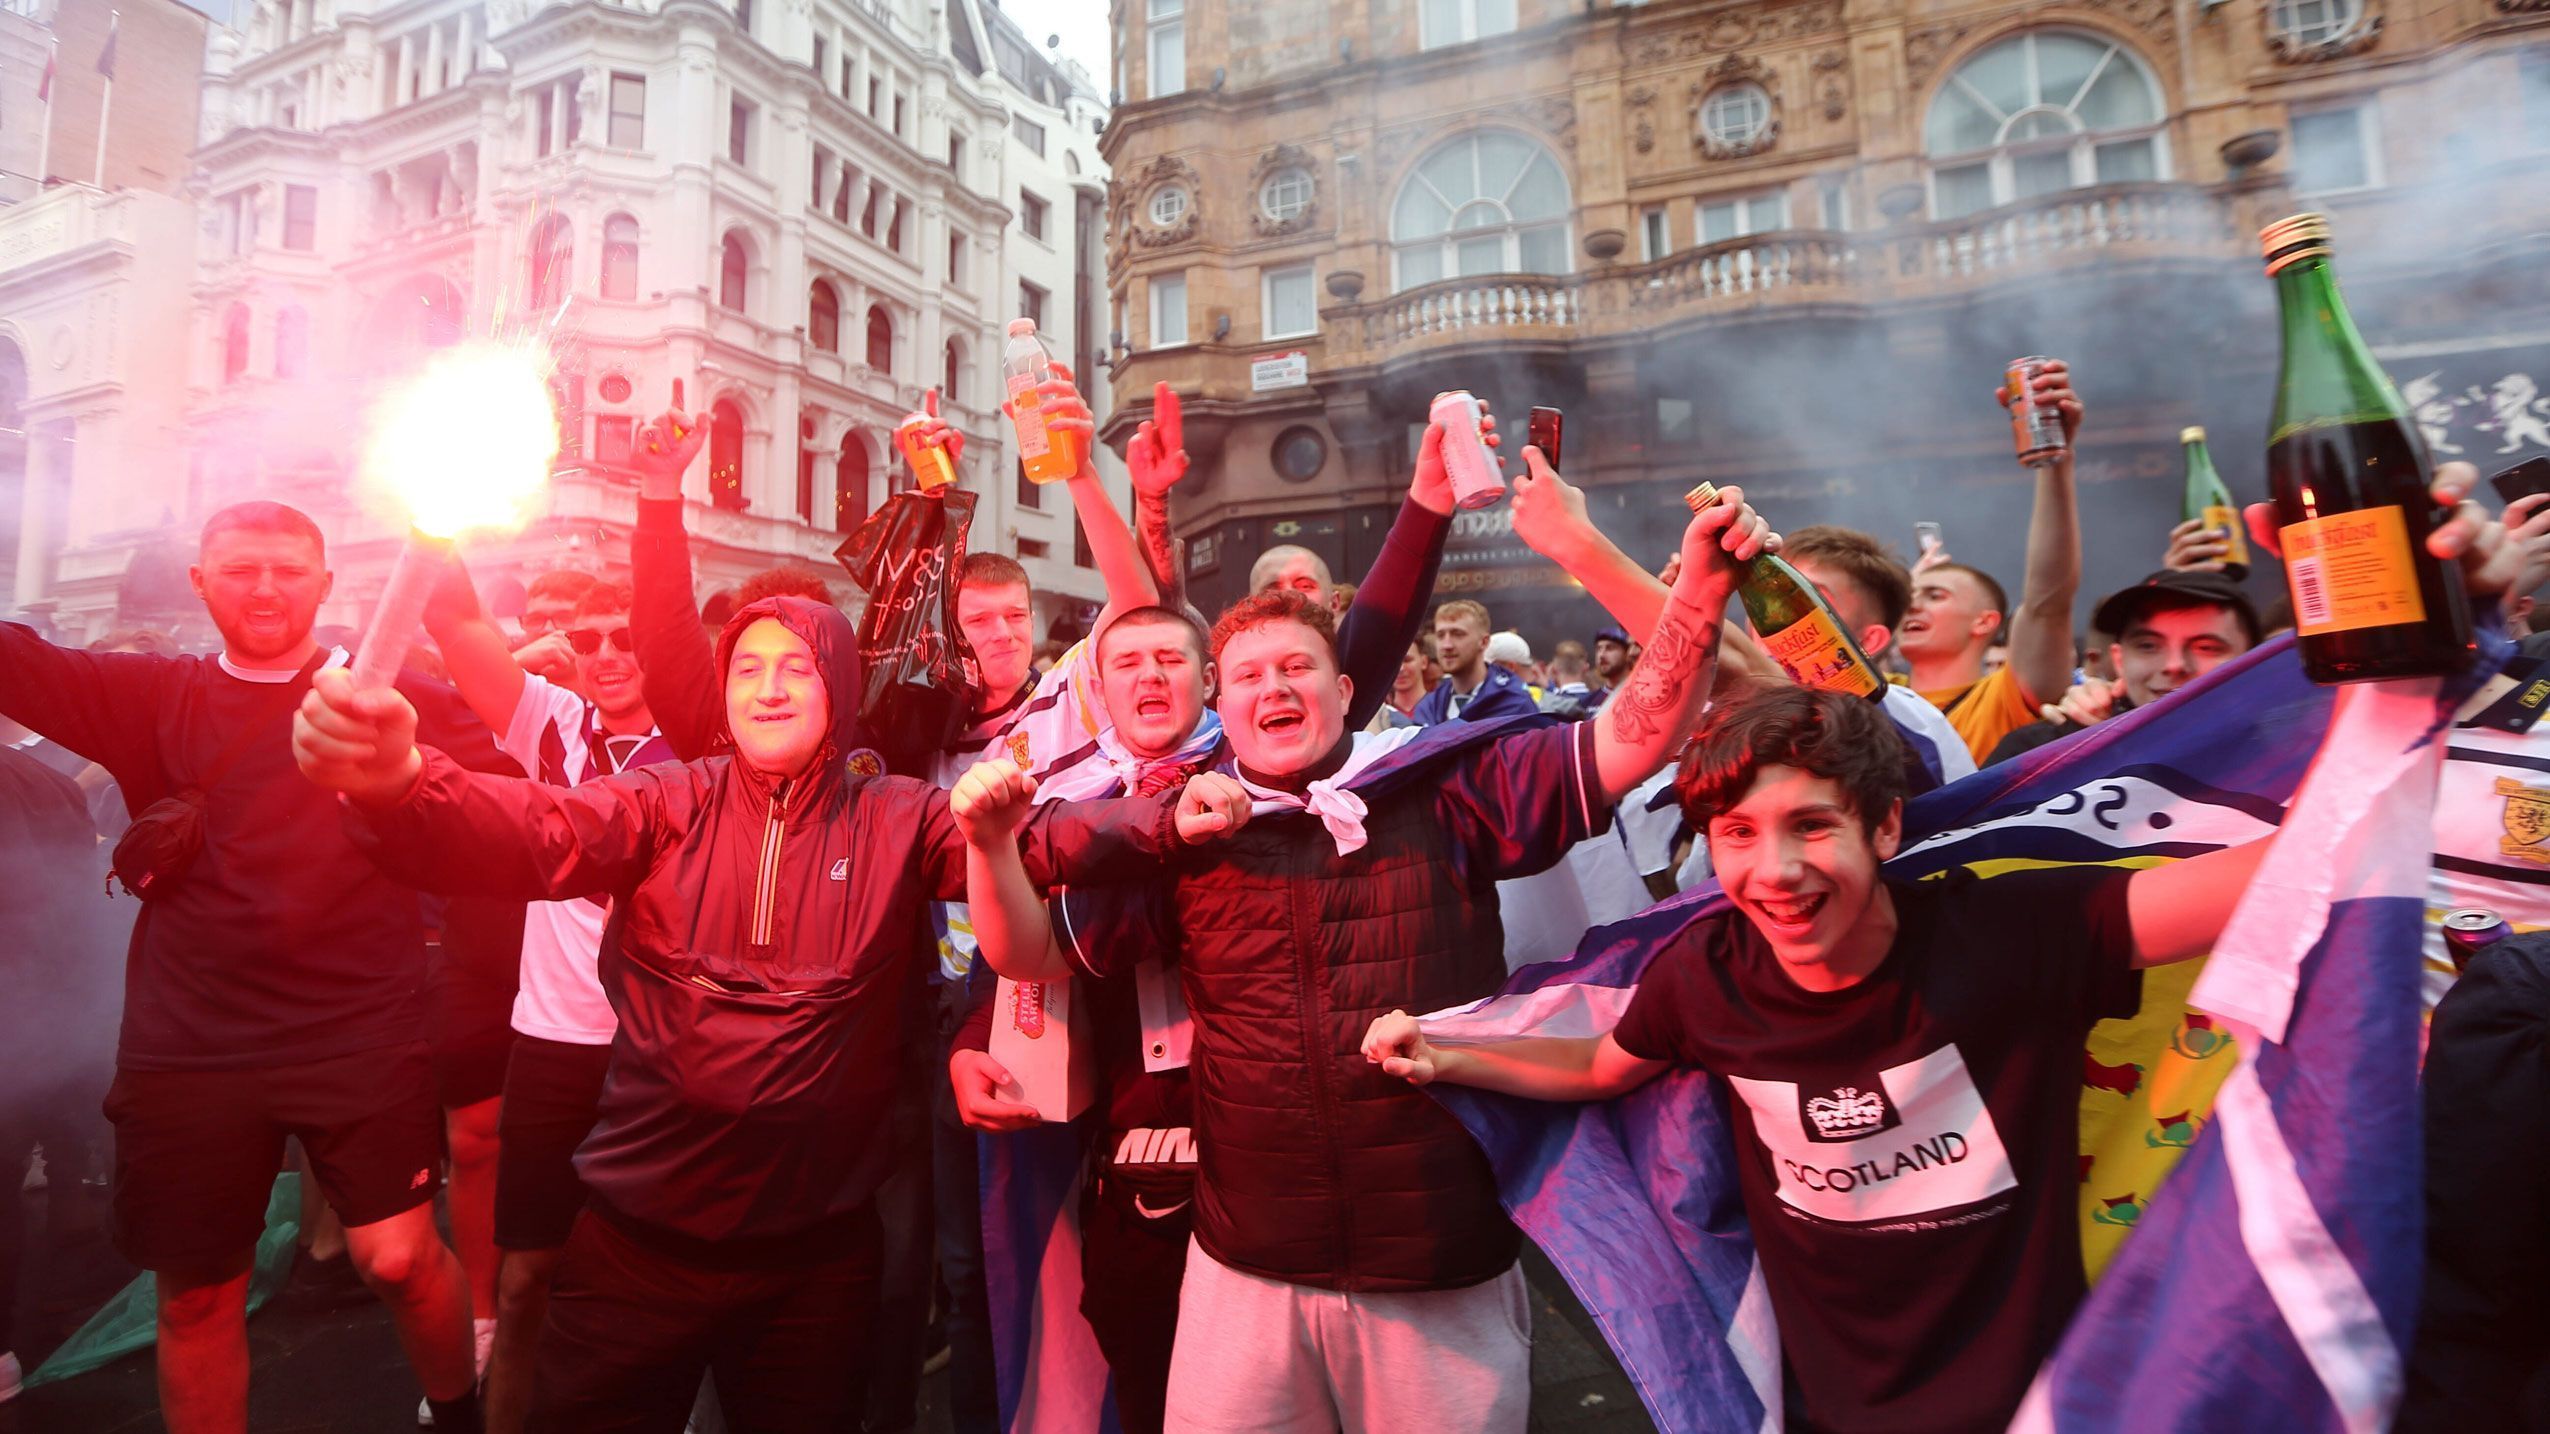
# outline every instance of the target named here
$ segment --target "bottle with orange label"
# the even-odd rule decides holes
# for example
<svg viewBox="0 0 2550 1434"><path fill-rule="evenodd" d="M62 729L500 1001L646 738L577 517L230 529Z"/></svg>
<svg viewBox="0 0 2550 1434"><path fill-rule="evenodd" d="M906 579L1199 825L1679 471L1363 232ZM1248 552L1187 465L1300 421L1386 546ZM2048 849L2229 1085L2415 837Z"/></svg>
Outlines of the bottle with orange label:
<svg viewBox="0 0 2550 1434"><path fill-rule="evenodd" d="M1030 480L1039 484L1070 480L1078 470L1078 452L1072 434L1052 432L1047 425L1039 386L1053 376L1051 357L1038 336L1035 320L1022 317L1009 321L1004 356L1005 377L1023 470Z"/></svg>
<svg viewBox="0 0 2550 1434"><path fill-rule="evenodd" d="M2182 519L2202 521L2206 528L2225 533L2227 544L2223 573L2235 583L2244 580L2250 567L2250 555L2239 509L2211 460L2205 429L2191 426L2181 430L2186 466L2183 494Z"/></svg>
<svg viewBox="0 0 2550 1434"><path fill-rule="evenodd" d="M2460 570L2428 554L2429 532L2446 517L2430 500L2431 460L2398 392L2360 337L2330 272L2330 230L2326 215L2302 214L2270 225L2260 235L2267 273L2276 281L2282 322L2282 359L2268 455L2270 486L2305 669L2314 682L2333 683L2448 673L2467 666L2476 651Z"/></svg>
<svg viewBox="0 0 2550 1434"><path fill-rule="evenodd" d="M1882 700L1888 685L1821 592L1799 571L1772 552L1762 552L1749 561L1739 580L1739 595L1760 645L1799 685ZM1686 494L1685 502L1695 515L1716 503L1721 496L1713 484L1702 483Z"/></svg>
<svg viewBox="0 0 2550 1434"><path fill-rule="evenodd" d="M946 446L925 436L937 416L925 409L909 413L896 428L894 438L920 489L925 492L932 492L952 484L956 478Z"/></svg>

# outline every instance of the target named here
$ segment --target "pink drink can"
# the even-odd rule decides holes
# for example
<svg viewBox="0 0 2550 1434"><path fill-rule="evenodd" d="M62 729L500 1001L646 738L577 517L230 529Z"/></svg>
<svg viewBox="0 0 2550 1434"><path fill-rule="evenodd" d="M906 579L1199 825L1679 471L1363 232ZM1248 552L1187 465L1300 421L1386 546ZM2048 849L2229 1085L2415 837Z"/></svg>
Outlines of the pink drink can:
<svg viewBox="0 0 2550 1434"><path fill-rule="evenodd" d="M1430 406L1430 421L1443 428L1442 455L1457 508L1468 510L1492 506L1505 498L1506 487L1493 449L1486 443L1482 409L1477 399L1467 391L1452 391L1438 394Z"/></svg>

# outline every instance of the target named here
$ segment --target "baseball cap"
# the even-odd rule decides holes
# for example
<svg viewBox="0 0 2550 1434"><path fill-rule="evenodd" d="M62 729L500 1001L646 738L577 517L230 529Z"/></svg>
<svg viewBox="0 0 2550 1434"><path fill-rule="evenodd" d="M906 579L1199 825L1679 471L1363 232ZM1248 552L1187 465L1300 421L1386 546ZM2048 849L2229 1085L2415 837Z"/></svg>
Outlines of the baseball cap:
<svg viewBox="0 0 2550 1434"><path fill-rule="evenodd" d="M2101 600L2092 615L2092 626L2101 633L2120 636L2135 620L2148 613L2204 606L2224 606L2232 611L2252 646L2260 640L2262 625L2253 603L2238 585L2221 573L2206 571L2162 570Z"/></svg>
<svg viewBox="0 0 2550 1434"><path fill-rule="evenodd" d="M1625 646L1629 646L1629 639L1623 628L1617 625L1608 625L1598 629L1594 635L1594 642L1610 641Z"/></svg>
<svg viewBox="0 0 2550 1434"><path fill-rule="evenodd" d="M1486 662L1528 664L1533 660L1527 641L1519 634L1509 630L1492 634L1487 641L1484 655Z"/></svg>

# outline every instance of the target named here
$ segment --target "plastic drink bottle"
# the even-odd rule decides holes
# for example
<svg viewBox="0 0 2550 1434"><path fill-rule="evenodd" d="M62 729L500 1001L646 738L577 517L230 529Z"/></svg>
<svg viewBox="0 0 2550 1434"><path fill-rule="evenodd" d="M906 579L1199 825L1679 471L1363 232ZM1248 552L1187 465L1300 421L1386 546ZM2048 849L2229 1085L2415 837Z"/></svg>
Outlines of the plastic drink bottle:
<svg viewBox="0 0 2550 1434"><path fill-rule="evenodd" d="M1035 321L1022 317L1009 321L1004 356L1005 379L1018 439L1021 465L1028 479L1039 484L1071 479L1078 469L1078 455L1070 434L1055 434L1047 427L1039 386L1053 376L1051 356L1038 337Z"/></svg>

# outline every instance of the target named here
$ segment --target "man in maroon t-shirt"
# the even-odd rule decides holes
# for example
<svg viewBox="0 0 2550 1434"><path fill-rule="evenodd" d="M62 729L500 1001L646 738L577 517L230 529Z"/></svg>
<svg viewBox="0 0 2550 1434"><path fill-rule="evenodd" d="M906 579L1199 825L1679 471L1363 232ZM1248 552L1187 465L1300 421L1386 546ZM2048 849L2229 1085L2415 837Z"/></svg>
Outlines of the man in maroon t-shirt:
<svg viewBox="0 0 2550 1434"><path fill-rule="evenodd" d="M443 1434L467 1434L478 1426L468 1296L458 1263L435 1229L432 1207L442 1155L440 1113L417 1000L425 955L418 897L379 874L344 835L334 797L302 780L291 755L289 717L306 672L347 661L312 638L316 612L333 587L321 533L306 515L278 503L249 501L209 519L190 576L225 644L217 659L86 652L55 647L19 624L0 624L0 712L108 769L135 811L189 789L203 789L203 846L186 870L154 887L136 922L128 958L126 1007L106 1113L115 1128L115 1227L120 1252L157 1276L157 1353L162 1416L174 1434L245 1429L249 1364L244 1309L251 1262L287 1135L299 1137L327 1202L341 1214L354 1267L386 1304ZM493 760L493 743L460 712L453 694L401 678L438 730L477 760Z"/></svg>

